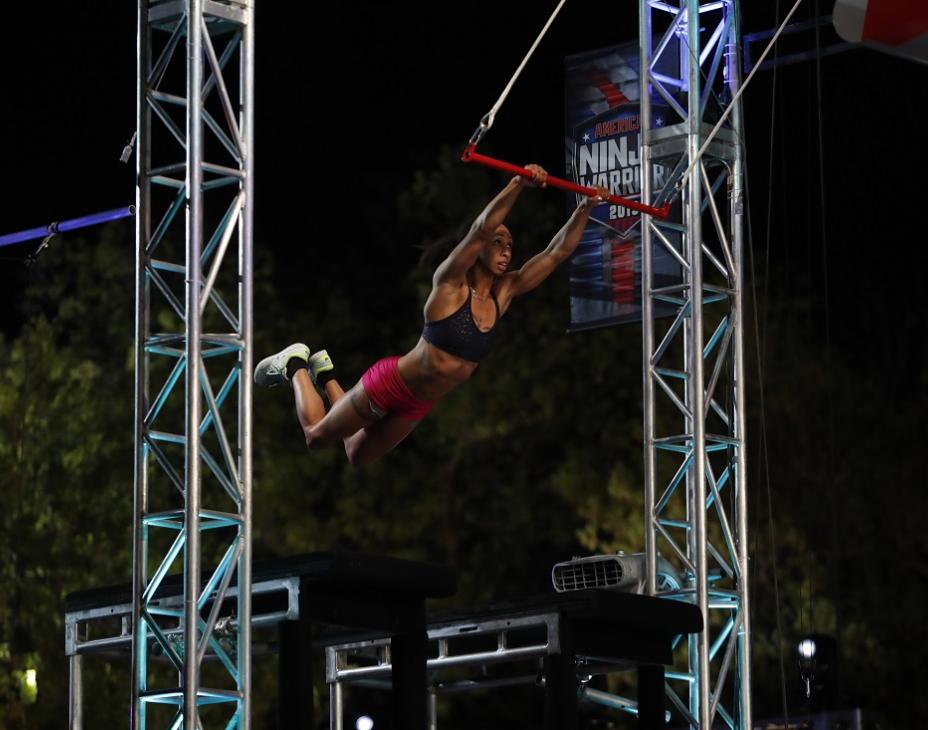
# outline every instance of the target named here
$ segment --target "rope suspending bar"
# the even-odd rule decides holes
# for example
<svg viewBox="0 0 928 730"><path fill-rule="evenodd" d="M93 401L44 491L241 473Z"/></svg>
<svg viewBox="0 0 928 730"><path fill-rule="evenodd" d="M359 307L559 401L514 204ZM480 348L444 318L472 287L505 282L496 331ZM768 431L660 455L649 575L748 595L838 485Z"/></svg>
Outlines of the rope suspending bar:
<svg viewBox="0 0 928 730"><path fill-rule="evenodd" d="M566 1L561 0L556 7L493 107L481 119L462 156L464 163L476 163L494 169L521 176L527 179L532 179L532 173L525 168L477 153L476 148L495 121L495 117L511 90L519 76ZM610 203L651 215L662 220L668 218L670 207L669 203L659 207L650 206L616 195L610 195L607 199ZM549 175L547 179L547 185L590 197L597 195L596 188L581 186L570 181Z"/></svg>
<svg viewBox="0 0 928 730"><path fill-rule="evenodd" d="M475 147L492 126L494 122L496 114L503 104L519 76L563 6L567 0L561 0L558 4L519 66L494 105L481 120L478 127L472 136L469 144Z"/></svg>
<svg viewBox="0 0 928 730"><path fill-rule="evenodd" d="M60 222L54 222L46 226L38 227L0 236L0 247L37 239L69 231L135 215L135 206L130 206L106 211Z"/></svg>
<svg viewBox="0 0 928 730"><path fill-rule="evenodd" d="M532 179L532 173L528 169L487 156L476 152L476 144L469 144L462 156L462 160L467 163L473 162L490 168ZM606 200L610 203L623 206L664 220L669 216L670 204L668 203L658 208L631 200L615 195L610 195ZM546 179L547 185L591 197L597 195L597 189L579 185L571 181L548 175Z"/></svg>

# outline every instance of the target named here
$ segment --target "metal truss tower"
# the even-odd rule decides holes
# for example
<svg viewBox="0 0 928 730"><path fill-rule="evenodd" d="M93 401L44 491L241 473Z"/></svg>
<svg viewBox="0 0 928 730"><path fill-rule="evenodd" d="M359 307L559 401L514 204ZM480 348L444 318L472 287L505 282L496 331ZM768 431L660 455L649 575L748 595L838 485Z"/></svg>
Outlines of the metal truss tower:
<svg viewBox="0 0 928 730"><path fill-rule="evenodd" d="M251 441L253 118L254 0L138 0L137 174L136 397L134 504L132 727L138 730L155 727L196 729L213 726L246 730L250 727ZM183 585L182 600L165 598L159 590L170 580Z"/></svg>
<svg viewBox="0 0 928 730"><path fill-rule="evenodd" d="M717 727L747 730L751 727L744 376L743 359L743 162L740 106L736 103L730 116L713 138L710 132L737 92L740 82L739 0L640 0L642 175L642 202L655 205L677 198L669 221L645 217L642 232L643 331L646 542L650 594L658 593L656 563L659 555L675 564L683 578L682 588L660 594L697 604L706 620L704 633L681 638L677 651L682 665L667 674L666 690L674 707L691 727L706 730Z"/></svg>

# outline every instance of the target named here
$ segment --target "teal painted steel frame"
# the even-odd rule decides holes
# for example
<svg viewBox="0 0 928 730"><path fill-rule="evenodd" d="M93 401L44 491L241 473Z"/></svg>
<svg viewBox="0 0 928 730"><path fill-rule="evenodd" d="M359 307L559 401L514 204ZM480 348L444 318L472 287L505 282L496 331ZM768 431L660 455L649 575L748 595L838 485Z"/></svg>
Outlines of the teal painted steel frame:
<svg viewBox="0 0 928 730"><path fill-rule="evenodd" d="M682 587L661 595L695 603L703 612L707 629L701 634L681 638L677 648L682 669L666 673L668 695L680 718L694 728L713 728L717 719L733 730L751 728L746 476L743 350L743 167L740 105L736 104L727 125L692 167L712 125L712 100L726 105L740 87L739 0L640 0L642 175L642 203L653 205L680 197L668 221L642 216L643 362L646 552L648 556L648 593L657 594L656 566L659 553L674 564L684 578ZM681 284L659 288L653 286L652 254L655 245L669 251L679 265ZM658 162L674 171L662 190L652 190L652 165ZM655 302L676 306L678 315L665 325L654 319ZM652 100L662 103L661 120L653 114ZM712 328L706 339L704 323Z"/></svg>
<svg viewBox="0 0 928 730"><path fill-rule="evenodd" d="M200 706L229 703L232 715L221 724L228 730L249 730L251 677L251 426L254 34L254 0L138 0L137 155L136 402L132 639L131 727L140 730L153 726L149 705L169 705L178 708L166 727L203 728ZM182 600L168 608L156 596L163 579L182 570L184 584ZM210 658L226 669L225 687L202 687L201 667ZM166 683L151 661L153 645L173 664L177 680ZM203 332L204 321L226 328L225 332ZM200 537L215 535L206 551ZM211 453L204 442L212 436L216 451ZM156 397L151 398L151 384L158 378ZM185 161L176 162L179 148Z"/></svg>

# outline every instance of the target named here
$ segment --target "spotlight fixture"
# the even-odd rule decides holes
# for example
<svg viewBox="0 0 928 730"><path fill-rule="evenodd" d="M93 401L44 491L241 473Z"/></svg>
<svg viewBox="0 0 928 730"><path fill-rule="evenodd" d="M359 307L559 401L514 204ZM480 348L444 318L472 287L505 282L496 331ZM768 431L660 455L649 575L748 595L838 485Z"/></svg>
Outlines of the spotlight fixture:
<svg viewBox="0 0 928 730"><path fill-rule="evenodd" d="M795 652L801 684L800 693L807 708L811 710L823 710L836 709L838 697L837 658L837 646L834 637L822 634L809 634L800 636L795 646Z"/></svg>
<svg viewBox="0 0 928 730"><path fill-rule="evenodd" d="M805 638L798 643L798 653L801 661L805 661L814 660L816 652L816 644L814 640L810 638Z"/></svg>

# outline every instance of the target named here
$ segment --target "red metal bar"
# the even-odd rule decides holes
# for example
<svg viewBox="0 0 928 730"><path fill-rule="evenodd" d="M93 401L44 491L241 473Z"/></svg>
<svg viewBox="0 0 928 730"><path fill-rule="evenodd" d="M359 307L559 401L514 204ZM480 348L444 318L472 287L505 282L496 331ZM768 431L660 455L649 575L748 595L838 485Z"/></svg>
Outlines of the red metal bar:
<svg viewBox="0 0 928 730"><path fill-rule="evenodd" d="M465 150L462 156L462 160L467 163L473 162L491 168L512 174L521 176L527 179L532 179L533 175L528 169L486 156L476 152L476 145L470 144ZM669 216L670 204L668 203L658 208L644 204L615 195L611 195L606 199L611 203L623 206L664 220ZM595 188L581 186L571 181L548 175L547 180L547 185L591 197L598 195Z"/></svg>

